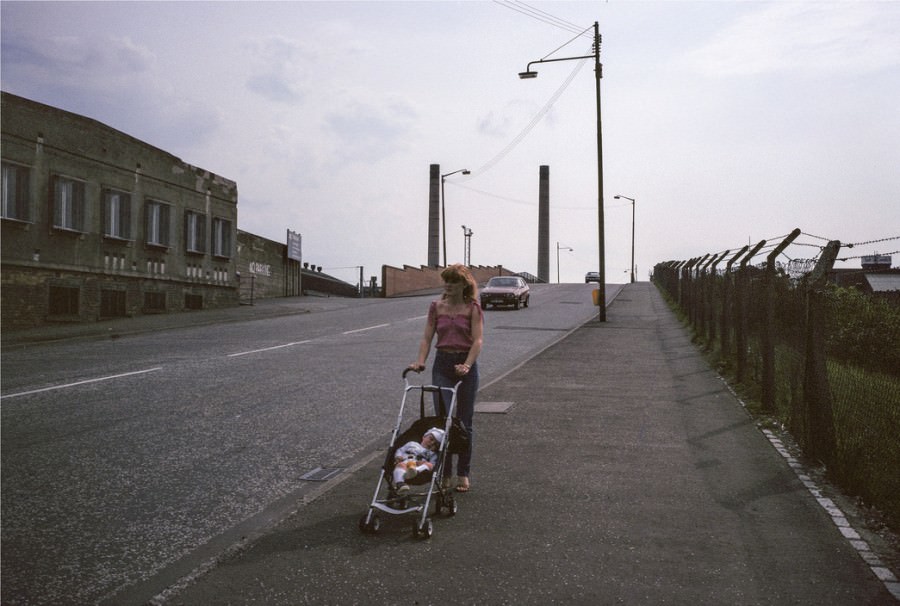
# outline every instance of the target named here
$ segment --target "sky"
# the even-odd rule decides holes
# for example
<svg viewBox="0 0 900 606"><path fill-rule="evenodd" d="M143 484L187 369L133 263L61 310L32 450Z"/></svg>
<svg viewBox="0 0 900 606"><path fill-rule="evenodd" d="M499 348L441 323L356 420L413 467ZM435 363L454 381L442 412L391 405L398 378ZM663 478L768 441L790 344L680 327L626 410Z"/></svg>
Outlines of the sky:
<svg viewBox="0 0 900 606"><path fill-rule="evenodd" d="M283 243L288 229L302 234L304 260L348 282L381 274L381 265L426 265L430 165L439 163L441 175L468 168L445 179L447 261L464 261L464 225L471 229L471 262L538 274L539 166L550 166L550 281L583 282L585 272L599 268L597 106L593 61L574 58L592 54L593 23L598 21L602 40L601 115L606 282L627 283L633 242L637 280L645 280L656 263L736 250L764 239L774 243L797 227L804 232L780 259L815 259L829 239L857 246L841 248L839 267L860 267L860 255L892 253L895 267L900 260L900 2L625 1L551 2L508 0L369 2L0 2L0 83L2 90L97 120L238 184L238 228ZM537 79L518 79L530 61L568 59L536 66Z"/></svg>

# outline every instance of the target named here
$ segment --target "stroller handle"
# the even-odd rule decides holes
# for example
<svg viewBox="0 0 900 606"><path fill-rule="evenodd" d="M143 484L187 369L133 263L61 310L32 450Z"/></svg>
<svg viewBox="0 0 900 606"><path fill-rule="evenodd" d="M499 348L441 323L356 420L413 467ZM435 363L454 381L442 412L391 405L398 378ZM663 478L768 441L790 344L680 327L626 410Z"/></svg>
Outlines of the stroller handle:
<svg viewBox="0 0 900 606"><path fill-rule="evenodd" d="M409 372L414 372L418 373L422 372L425 368L424 364L423 366L417 367L408 367L404 370L402 374L402 377L404 380Z"/></svg>

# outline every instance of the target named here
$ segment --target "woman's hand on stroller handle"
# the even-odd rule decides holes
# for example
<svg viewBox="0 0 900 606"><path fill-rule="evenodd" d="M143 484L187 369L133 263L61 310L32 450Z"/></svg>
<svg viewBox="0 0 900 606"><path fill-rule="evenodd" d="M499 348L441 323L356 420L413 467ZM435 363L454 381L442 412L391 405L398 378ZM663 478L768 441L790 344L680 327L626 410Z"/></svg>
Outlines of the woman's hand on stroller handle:
<svg viewBox="0 0 900 606"><path fill-rule="evenodd" d="M408 366L403 372L402 377L405 378L407 374L411 371L418 373L422 372L425 368L425 364L419 364L413 363Z"/></svg>

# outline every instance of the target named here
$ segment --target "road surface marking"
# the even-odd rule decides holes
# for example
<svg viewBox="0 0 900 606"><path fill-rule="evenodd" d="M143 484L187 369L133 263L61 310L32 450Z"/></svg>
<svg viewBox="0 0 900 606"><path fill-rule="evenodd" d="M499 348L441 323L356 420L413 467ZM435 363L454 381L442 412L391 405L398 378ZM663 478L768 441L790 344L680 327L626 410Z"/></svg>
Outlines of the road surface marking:
<svg viewBox="0 0 900 606"><path fill-rule="evenodd" d="M155 368L125 373L92 379L83 380L67 384L59 385L1 396L5 399L66 388L87 384L99 382L130 376L149 373L162 370L162 367L155 367Z"/></svg>
<svg viewBox="0 0 900 606"><path fill-rule="evenodd" d="M295 342L259 349L253 350L230 354L228 354L228 357L237 357L251 354L279 349L289 347L296 345L305 344L310 342L310 340L302 340L304 341Z"/></svg>
<svg viewBox="0 0 900 606"><path fill-rule="evenodd" d="M342 334L345 335L376 329L390 326L389 322L384 324L381 324L364 328L353 330L343 332Z"/></svg>

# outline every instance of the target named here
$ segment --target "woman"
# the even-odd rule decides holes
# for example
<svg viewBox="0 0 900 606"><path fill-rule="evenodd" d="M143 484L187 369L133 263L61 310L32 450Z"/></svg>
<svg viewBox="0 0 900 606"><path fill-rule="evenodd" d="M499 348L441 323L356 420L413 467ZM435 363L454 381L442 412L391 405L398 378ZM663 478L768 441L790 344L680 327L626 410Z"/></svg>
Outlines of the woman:
<svg viewBox="0 0 900 606"><path fill-rule="evenodd" d="M468 268L457 263L446 268L441 274L444 284L444 292L441 299L433 301L429 308L426 324L417 359L409 368L418 372L424 369L432 341L436 335L436 352L432 374L432 384L441 387L454 387L458 381L463 381L457 392L456 415L468 430L470 437L468 450L458 456L456 491L468 492L471 486L469 477L472 446L474 440L473 421L475 400L479 384L477 360L482 348L483 338L483 315L478 301L477 284ZM452 474L452 462L448 456L443 479L444 485L449 487ZM435 404L436 415L440 413L436 397Z"/></svg>

